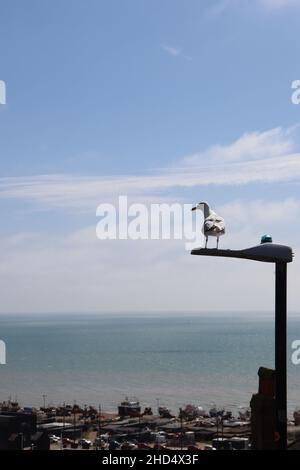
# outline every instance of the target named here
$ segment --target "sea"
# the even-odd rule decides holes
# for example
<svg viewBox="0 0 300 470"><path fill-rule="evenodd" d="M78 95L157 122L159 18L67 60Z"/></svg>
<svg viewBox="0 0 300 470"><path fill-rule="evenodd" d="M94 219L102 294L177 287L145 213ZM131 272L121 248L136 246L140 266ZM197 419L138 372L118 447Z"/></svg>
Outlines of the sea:
<svg viewBox="0 0 300 470"><path fill-rule="evenodd" d="M62 403L101 406L104 411L116 412L118 404L127 397L139 400L142 407L150 406L154 411L159 406L168 406L174 413L189 403L208 409L213 406L229 409L237 415L241 408L248 407L252 394L258 391L258 370L260 366L274 368L274 315L255 312L228 314L150 313L138 314L106 314L0 315L0 339L6 343L6 365L0 365L0 400L17 400L23 406L42 406L44 398L48 405L57 405ZM300 403L300 365L293 365L291 358L293 352L291 342L300 338L300 317L290 317L288 324L288 406L289 416Z"/></svg>

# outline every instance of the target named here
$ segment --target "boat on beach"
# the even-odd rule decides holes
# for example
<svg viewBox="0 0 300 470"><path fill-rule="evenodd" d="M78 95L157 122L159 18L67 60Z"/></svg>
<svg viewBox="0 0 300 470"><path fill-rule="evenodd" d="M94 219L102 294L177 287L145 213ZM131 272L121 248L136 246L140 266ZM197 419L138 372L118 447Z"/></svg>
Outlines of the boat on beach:
<svg viewBox="0 0 300 470"><path fill-rule="evenodd" d="M118 407L118 413L120 417L124 417L127 416L132 417L136 417L140 415L141 413L141 407L138 400L129 400L127 396L126 398Z"/></svg>

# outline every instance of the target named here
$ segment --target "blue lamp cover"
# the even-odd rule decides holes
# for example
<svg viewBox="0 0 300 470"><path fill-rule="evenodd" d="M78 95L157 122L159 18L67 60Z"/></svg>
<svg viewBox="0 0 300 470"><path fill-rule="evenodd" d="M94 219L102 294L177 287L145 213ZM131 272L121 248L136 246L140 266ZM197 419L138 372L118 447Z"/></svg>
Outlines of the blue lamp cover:
<svg viewBox="0 0 300 470"><path fill-rule="evenodd" d="M272 243L272 236L267 234L266 234L262 236L261 239L261 244L266 243Z"/></svg>

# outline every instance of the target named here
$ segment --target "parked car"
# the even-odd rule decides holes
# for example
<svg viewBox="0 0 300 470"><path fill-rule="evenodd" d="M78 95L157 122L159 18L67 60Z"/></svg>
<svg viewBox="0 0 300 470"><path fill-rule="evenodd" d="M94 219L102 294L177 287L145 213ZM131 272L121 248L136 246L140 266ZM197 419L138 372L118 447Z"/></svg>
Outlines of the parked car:
<svg viewBox="0 0 300 470"><path fill-rule="evenodd" d="M80 439L79 442L80 446L81 444L82 449L89 449L92 444L93 443L89 440L85 439Z"/></svg>
<svg viewBox="0 0 300 470"><path fill-rule="evenodd" d="M72 444L73 442L71 439L67 438L63 438L62 440L63 446L67 446Z"/></svg>
<svg viewBox="0 0 300 470"><path fill-rule="evenodd" d="M109 450L118 450L120 447L120 443L118 441L112 440L109 443Z"/></svg>
<svg viewBox="0 0 300 470"><path fill-rule="evenodd" d="M80 445L84 444L88 444L90 445L93 443L89 440L85 439L80 439L79 442Z"/></svg>
<svg viewBox="0 0 300 470"><path fill-rule="evenodd" d="M129 441L125 441L121 446L121 450L137 450L139 446L134 443Z"/></svg>

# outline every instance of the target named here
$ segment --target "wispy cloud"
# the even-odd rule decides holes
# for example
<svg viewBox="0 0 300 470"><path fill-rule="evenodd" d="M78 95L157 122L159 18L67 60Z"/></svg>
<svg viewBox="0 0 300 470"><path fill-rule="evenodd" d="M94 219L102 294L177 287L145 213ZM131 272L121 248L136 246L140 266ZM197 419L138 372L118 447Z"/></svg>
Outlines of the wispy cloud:
<svg viewBox="0 0 300 470"><path fill-rule="evenodd" d="M262 132L246 133L233 142L227 145L214 145L204 151L187 156L176 162L171 167L159 169L155 172L147 172L142 175L104 176L95 176L87 177L68 175L42 175L30 177L16 177L0 178L0 199L11 199L34 202L45 208L59 207L87 211L93 211L96 206L102 202L115 200L120 194L125 194L137 201L147 200L149 202L162 198L172 190L176 194L176 189L198 187L210 185L238 185L256 183L269 183L293 181L300 181L300 153L295 142L293 129L286 129L277 128Z"/></svg>
<svg viewBox="0 0 300 470"><path fill-rule="evenodd" d="M280 9L288 7L300 6L299 0L258 0L259 2L260 3L265 6L272 9Z"/></svg>
<svg viewBox="0 0 300 470"><path fill-rule="evenodd" d="M98 241L95 235L95 226L87 226L66 235L45 233L33 234L27 233L0 238L0 287L1 303L0 312L29 312L108 311L123 310L145 312L145 307L151 310L168 310L181 311L194 310L223 310L226 298L226 308L234 310L249 309L270 309L273 299L273 284L272 267L240 262L228 259L224 262L204 258L199 269L199 262L184 250L183 241L177 240L134 241L130 240ZM297 232L287 233L284 223L292 223L299 218L299 202L293 199L278 201L255 200L248 202L234 200L216 208L226 219L228 232L222 241L222 247L245 247L259 242L259 236L267 231L282 242L292 243L296 250ZM290 278L290 309L297 309L299 305L299 277L296 271ZM227 273L234 269L234 281ZM211 275L215 282L206 282ZM197 289L191 289L197 279ZM218 285L218 296L214 294Z"/></svg>
<svg viewBox="0 0 300 470"><path fill-rule="evenodd" d="M161 44L161 48L168 54L174 57L181 57L187 60L191 60L193 59L189 56L184 54L182 48L177 47L165 44Z"/></svg>
<svg viewBox="0 0 300 470"><path fill-rule="evenodd" d="M182 54L182 49L177 47L167 45L163 44L162 43L161 47L164 51L171 55L176 57Z"/></svg>
<svg viewBox="0 0 300 470"><path fill-rule="evenodd" d="M208 8L207 12L209 17L216 17L220 16L224 13L233 8L247 7L251 7L256 6L265 8L270 11L271 10L281 10L285 8L294 7L300 7L300 3L299 0L218 0Z"/></svg>
<svg viewBox="0 0 300 470"><path fill-rule="evenodd" d="M214 3L208 8L207 13L209 17L217 17L223 14L228 8L232 6L234 0L219 0Z"/></svg>
<svg viewBox="0 0 300 470"><path fill-rule="evenodd" d="M258 160L263 159L279 157L284 155L291 154L295 148L295 143L293 139L293 133L297 127L286 129L278 127L276 128L262 132L249 132L245 133L235 141L228 145L214 145L205 151L184 158L184 163L195 165L212 160L216 162L232 162Z"/></svg>

